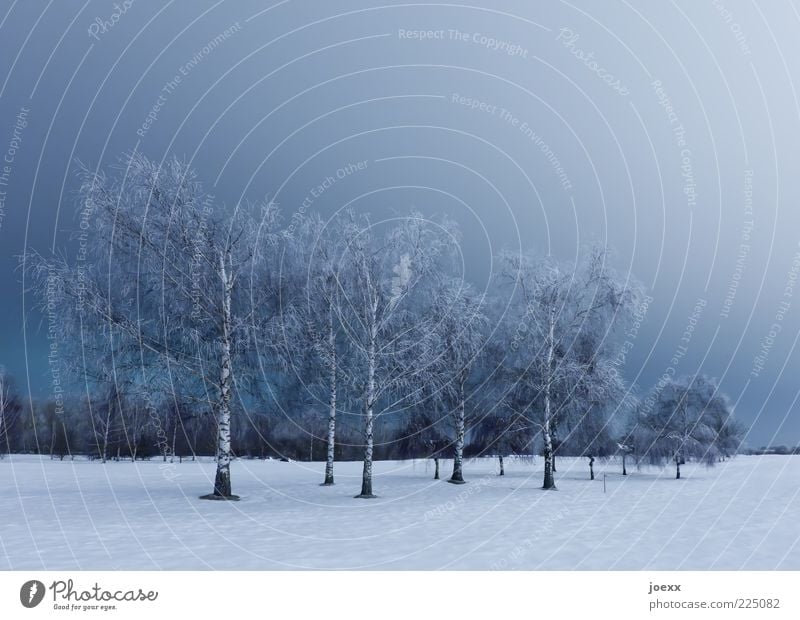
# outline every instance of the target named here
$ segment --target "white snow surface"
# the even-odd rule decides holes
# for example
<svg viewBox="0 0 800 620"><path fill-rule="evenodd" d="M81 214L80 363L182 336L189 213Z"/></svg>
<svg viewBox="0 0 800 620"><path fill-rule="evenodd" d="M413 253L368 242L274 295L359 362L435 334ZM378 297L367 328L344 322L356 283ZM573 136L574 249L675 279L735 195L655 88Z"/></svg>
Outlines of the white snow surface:
<svg viewBox="0 0 800 620"><path fill-rule="evenodd" d="M740 456L711 468L687 463L682 469L682 480L674 480L674 469L638 469L630 465L628 477L621 476L619 462L596 463L596 481L589 481L586 459L558 459L557 491L541 491L542 460L506 459L506 476L497 476L497 459L465 461L466 486L432 480L433 466L429 461L375 462L374 500L353 499L360 487L361 463L336 463L336 486L321 488L325 463L236 460L232 465L232 482L240 502L202 501L197 497L212 490L214 462L91 462L80 459L59 461L30 456L7 456L0 461L0 476L5 492L0 507L0 569L93 570L122 569L501 569L549 570L800 569L800 456ZM453 461L442 461L443 478L447 477Z"/></svg>

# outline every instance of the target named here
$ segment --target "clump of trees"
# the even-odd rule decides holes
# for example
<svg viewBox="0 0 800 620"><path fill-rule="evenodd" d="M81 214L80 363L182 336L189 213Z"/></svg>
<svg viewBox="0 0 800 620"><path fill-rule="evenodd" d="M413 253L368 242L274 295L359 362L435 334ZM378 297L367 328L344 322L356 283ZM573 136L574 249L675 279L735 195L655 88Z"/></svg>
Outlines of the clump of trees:
<svg viewBox="0 0 800 620"><path fill-rule="evenodd" d="M372 471L375 458L433 458L438 478L440 458L454 459L449 482L463 484L465 458L492 454L504 475L504 456L542 454L544 464L542 489L556 489L555 454L585 456L593 480L595 460L621 454L642 463L680 463L692 457L709 463L736 453L742 432L715 383L704 378L673 382L638 404L617 369L621 333L642 304L642 288L613 272L606 249L593 248L572 264L526 252L501 252L496 276L482 292L471 287L459 271L459 227L447 218L429 219L417 211L379 221L347 209L327 221L306 212L286 226L274 204L223 206L205 192L191 169L177 159L158 164L134 153L112 175L82 170L75 255L25 256L26 268L43 307L59 307L57 348L76 389L70 401L53 411L52 403L33 405L27 424L18 402L1 390L0 433L8 450L52 454L85 453L101 460L216 456L216 476L209 499L235 499L229 467L234 456L326 460L323 485L333 486L335 462L344 458L364 461L359 499L375 497Z"/></svg>
<svg viewBox="0 0 800 620"><path fill-rule="evenodd" d="M637 460L660 465L673 462L678 480L681 476L680 466L691 458L710 465L736 454L743 439L744 431L740 423L734 418L731 406L726 396L720 392L717 383L705 376L686 377L668 380L661 388L656 388L637 410L634 424L627 436L626 444Z"/></svg>
<svg viewBox="0 0 800 620"><path fill-rule="evenodd" d="M776 446L761 446L757 448L747 448L742 450L743 454L754 455L800 455L800 445L793 448L785 445L778 445Z"/></svg>
<svg viewBox="0 0 800 620"><path fill-rule="evenodd" d="M0 366L0 457L6 452L12 452L11 445L11 439L15 434L16 428L18 424L22 407L20 399L16 391L13 379L7 372L3 366Z"/></svg>

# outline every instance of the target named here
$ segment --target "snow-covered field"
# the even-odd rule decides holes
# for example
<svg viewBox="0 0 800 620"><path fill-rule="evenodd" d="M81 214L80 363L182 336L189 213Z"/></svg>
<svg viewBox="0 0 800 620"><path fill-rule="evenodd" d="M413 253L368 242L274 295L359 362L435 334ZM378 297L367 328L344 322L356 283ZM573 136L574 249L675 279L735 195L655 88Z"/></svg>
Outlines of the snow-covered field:
<svg viewBox="0 0 800 620"><path fill-rule="evenodd" d="M800 456L739 457L710 469L689 464L683 468L683 479L675 481L673 469L629 470L632 474L622 478L618 462L596 465L597 481L589 481L586 460L559 459L558 492L541 492L541 464L507 459L505 477L496 476L496 460L483 459L466 463L467 485L457 486L433 480L430 461L376 462L375 500L352 499L359 489L360 463L337 463L335 487L319 487L325 464L270 461L237 461L233 466L234 491L243 497L239 503L201 501L196 497L210 491L214 463L111 462L55 461L26 455L0 459L0 479L5 490L0 506L0 569L13 569L563 569L800 569ZM443 474L449 473L450 461L443 461Z"/></svg>

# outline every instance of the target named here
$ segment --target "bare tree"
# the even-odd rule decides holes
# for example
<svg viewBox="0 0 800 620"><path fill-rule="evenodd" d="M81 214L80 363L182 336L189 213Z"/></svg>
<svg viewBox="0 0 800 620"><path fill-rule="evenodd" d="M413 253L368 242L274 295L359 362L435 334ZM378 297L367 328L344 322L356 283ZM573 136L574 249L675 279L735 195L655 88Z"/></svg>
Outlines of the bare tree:
<svg viewBox="0 0 800 620"><path fill-rule="evenodd" d="M479 418L474 425L470 447L480 455L492 455L498 457L498 476L505 476L505 458L514 455L525 455L531 443L530 426L527 419L515 412L512 408L502 404Z"/></svg>
<svg viewBox="0 0 800 620"><path fill-rule="evenodd" d="M357 498L373 498L372 473L374 446L374 424L376 417L397 411L419 399L421 386L430 381L432 344L434 340L434 318L425 308L430 306L439 261L451 250L452 236L443 226L426 222L420 214L413 212L408 216L374 226L367 216L358 217L351 213L345 227L346 241L345 257L353 266L348 279L340 278L340 295L344 296L337 304L342 310L341 323L354 351L354 364L361 370L350 373L354 378L355 388L362 396L364 423L364 462L361 491Z"/></svg>
<svg viewBox="0 0 800 620"><path fill-rule="evenodd" d="M724 448L720 442L717 429L720 417L731 418L727 400L718 390L716 383L704 376L695 377L682 377L668 382L660 389L655 389L651 399L644 401L643 408L649 410L639 413L638 422L640 429L639 441L646 445L640 450L643 457L653 464L663 464L669 461L675 462L677 480L681 478L680 466L692 457L712 466L721 455Z"/></svg>
<svg viewBox="0 0 800 620"><path fill-rule="evenodd" d="M616 444L613 437L613 431L609 419L600 412L589 411L577 419L574 427L567 423L567 434L562 446L563 453L571 455L584 457L588 459L590 481L595 479L594 464L597 458L604 460L615 454ZM590 407L602 408L604 403L593 403Z"/></svg>
<svg viewBox="0 0 800 620"><path fill-rule="evenodd" d="M444 281L439 289L434 305L434 313L437 319L436 331L438 355L433 365L437 399L448 413L454 430L453 450L454 454L453 472L448 482L463 485L463 464L466 428L469 383L484 342L484 332L487 326L487 320L480 301L463 280Z"/></svg>
<svg viewBox="0 0 800 620"><path fill-rule="evenodd" d="M553 473L554 442L553 435L558 425L564 421L574 400L580 393L579 388L595 385L587 382L587 377L603 378L596 373L599 356L608 355L609 348L606 343L622 316L634 306L638 292L635 287L621 283L607 263L607 251L594 249L579 265L561 264L551 258L537 260L531 256L508 253L501 255L500 281L511 288L513 307L517 309L511 318L527 328L518 332L518 339L525 346L517 346L513 355L508 355L507 364L512 376L508 394L510 406L520 415L525 415L538 430L542 438L544 462L543 490L556 489ZM586 342L592 343L587 356Z"/></svg>
<svg viewBox="0 0 800 620"><path fill-rule="evenodd" d="M112 383L107 395L102 402L97 402L89 408L93 413L93 428L99 456L104 464L109 457L108 450L114 435L121 432L123 428L120 407L120 398L118 394L116 384Z"/></svg>
<svg viewBox="0 0 800 620"><path fill-rule="evenodd" d="M297 299L292 310L284 314L296 322L285 331L294 342L286 343L293 359L300 359L309 354L308 376L303 380L313 402L327 406L326 462L323 486L334 485L334 465L336 438L336 424L340 395L340 383L351 381L346 374L347 364L340 363L345 344L341 336L341 318L344 284L339 279L353 266L343 254L345 245L342 217L335 217L326 223L315 215L309 215L301 221L293 241L297 278L305 293L304 298Z"/></svg>
<svg viewBox="0 0 800 620"><path fill-rule="evenodd" d="M4 367L0 365L0 457L3 453L3 449L9 453L12 451L10 439L10 434L16 425L20 415L22 408L19 397L16 392L13 380Z"/></svg>
<svg viewBox="0 0 800 620"><path fill-rule="evenodd" d="M598 332L590 331L579 335L573 344L573 351L584 370L577 384L572 387L570 396L561 404L561 419L565 434L560 448L562 453L589 458L590 479L594 480L593 464L596 458L606 459L616 453L618 448L615 438L617 428L636 404L636 400L631 394L617 369L607 343L602 343ZM622 308L618 314L618 320L622 320L624 313Z"/></svg>
<svg viewBox="0 0 800 620"><path fill-rule="evenodd" d="M61 296L66 337L82 344L92 332L111 359L111 375L118 379L122 373L131 386L146 386L149 400L160 387L167 394L190 392L205 394L217 417L217 465L213 492L203 498L238 499L231 493L230 472L231 451L230 431L235 362L251 343L249 328L250 299L240 277L264 254L256 251L253 236L259 227L244 207L215 213L214 197L204 193L192 169L175 158L158 164L135 152L123 159L119 174L109 177L101 172L81 171L80 229L75 234L80 246L74 262L58 256L48 259L32 253L25 261L43 298L47 284ZM276 218L275 209L265 209L260 225L273 231ZM166 455L170 448L169 440L158 438L159 450ZM161 385L159 377L165 377L170 385Z"/></svg>
<svg viewBox="0 0 800 620"><path fill-rule="evenodd" d="M446 413L431 405L441 402L433 398L422 400L411 408L406 424L399 429L397 442L401 453L405 458L417 458L421 457L434 460L434 479L440 479L440 459L445 457L447 450L451 443L443 426L443 421L448 417ZM433 386L429 386L425 389L430 390Z"/></svg>

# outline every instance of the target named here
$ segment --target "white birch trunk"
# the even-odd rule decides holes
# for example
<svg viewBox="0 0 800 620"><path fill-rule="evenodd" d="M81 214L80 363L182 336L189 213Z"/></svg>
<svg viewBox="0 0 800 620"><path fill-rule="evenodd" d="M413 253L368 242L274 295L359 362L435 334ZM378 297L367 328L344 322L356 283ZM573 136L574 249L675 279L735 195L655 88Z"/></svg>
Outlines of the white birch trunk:
<svg viewBox="0 0 800 620"><path fill-rule="evenodd" d="M217 422L218 426L218 442L216 462L217 466L213 493L205 498L226 499L239 499L231 493L230 465L231 455L230 408L232 377L231 330L232 332L231 302L233 283L232 274L228 273L225 262L226 258L221 252L220 257L220 277L223 287L222 317L220 351L220 381Z"/></svg>
<svg viewBox="0 0 800 620"><path fill-rule="evenodd" d="M551 431L552 416L551 391L553 379L553 368L555 348L555 307L551 307L549 317L547 351L545 386L544 396L545 400L545 407L543 425L544 457L544 476L543 489L556 489L553 474L553 447Z"/></svg>
<svg viewBox="0 0 800 620"><path fill-rule="evenodd" d="M462 378L459 388L459 405L456 411L455 427L456 435L454 461L453 473L449 481L453 483L464 483L463 474L463 452L465 436L465 401L464 380Z"/></svg>
<svg viewBox="0 0 800 620"><path fill-rule="evenodd" d="M370 310L369 340L368 351L368 376L365 409L365 455L363 469L361 493L356 497L363 498L371 498L375 497L372 491L373 440L373 412L376 399L376 388L375 375L376 367L377 311L377 298L372 303Z"/></svg>
<svg viewBox="0 0 800 620"><path fill-rule="evenodd" d="M327 455L324 485L334 485L334 473L335 435L337 400L337 367L336 346L332 307L329 310L329 326L328 341L330 360L330 388L329 411L327 443Z"/></svg>

